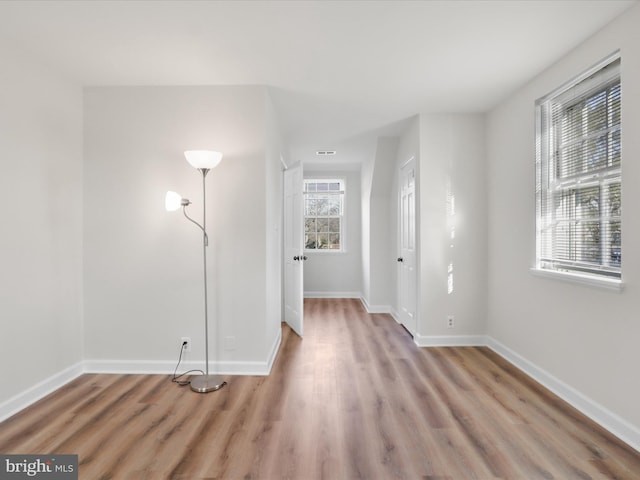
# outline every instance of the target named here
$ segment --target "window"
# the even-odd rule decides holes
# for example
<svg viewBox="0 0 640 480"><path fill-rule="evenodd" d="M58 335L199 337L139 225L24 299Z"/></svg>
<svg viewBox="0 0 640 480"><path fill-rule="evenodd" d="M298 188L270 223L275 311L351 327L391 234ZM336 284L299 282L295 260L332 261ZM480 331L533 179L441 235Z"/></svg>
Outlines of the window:
<svg viewBox="0 0 640 480"><path fill-rule="evenodd" d="M344 250L343 238L344 180L338 179L308 179L304 182L305 250L323 250L340 251Z"/></svg>
<svg viewBox="0 0 640 480"><path fill-rule="evenodd" d="M537 121L536 155L537 269L564 272L600 278L620 279L622 259L621 243L621 107L620 60L618 56L609 59L564 87L537 101L536 105Z"/></svg>

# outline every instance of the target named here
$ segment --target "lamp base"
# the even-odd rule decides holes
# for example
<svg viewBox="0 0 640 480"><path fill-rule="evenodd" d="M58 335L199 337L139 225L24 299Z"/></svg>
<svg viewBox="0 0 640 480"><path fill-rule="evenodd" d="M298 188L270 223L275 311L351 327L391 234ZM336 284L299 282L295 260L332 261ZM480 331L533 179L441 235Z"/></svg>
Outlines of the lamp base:
<svg viewBox="0 0 640 480"><path fill-rule="evenodd" d="M190 383L191 390L200 393L206 393L218 390L223 387L226 383L222 377L217 375L202 375L193 378Z"/></svg>

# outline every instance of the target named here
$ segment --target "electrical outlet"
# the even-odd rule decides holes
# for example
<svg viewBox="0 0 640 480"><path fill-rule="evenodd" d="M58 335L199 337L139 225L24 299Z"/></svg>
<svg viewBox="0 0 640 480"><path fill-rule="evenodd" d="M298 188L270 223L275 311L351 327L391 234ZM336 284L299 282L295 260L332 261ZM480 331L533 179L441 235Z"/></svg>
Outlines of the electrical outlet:
<svg viewBox="0 0 640 480"><path fill-rule="evenodd" d="M180 345L183 346L183 351L186 352L190 352L191 350L191 341L190 337L181 337ZM183 344L187 343L186 344L186 345Z"/></svg>
<svg viewBox="0 0 640 480"><path fill-rule="evenodd" d="M454 316L452 315L448 315L447 318L447 328L454 328Z"/></svg>

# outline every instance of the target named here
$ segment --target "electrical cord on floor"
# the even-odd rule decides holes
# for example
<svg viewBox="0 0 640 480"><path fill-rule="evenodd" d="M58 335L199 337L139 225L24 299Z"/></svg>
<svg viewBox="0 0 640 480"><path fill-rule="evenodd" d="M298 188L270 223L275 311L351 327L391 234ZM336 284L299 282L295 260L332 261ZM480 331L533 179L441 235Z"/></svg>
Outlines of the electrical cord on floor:
<svg viewBox="0 0 640 480"><path fill-rule="evenodd" d="M203 371L198 369L190 370L179 375L176 375L177 371L182 359L182 355L187 345L187 342L183 342L180 348L180 350L178 362L174 370L172 381L173 383L177 383L180 386L185 386L190 384L190 380L180 380L180 378L185 376L191 373L198 372L204 375Z"/></svg>

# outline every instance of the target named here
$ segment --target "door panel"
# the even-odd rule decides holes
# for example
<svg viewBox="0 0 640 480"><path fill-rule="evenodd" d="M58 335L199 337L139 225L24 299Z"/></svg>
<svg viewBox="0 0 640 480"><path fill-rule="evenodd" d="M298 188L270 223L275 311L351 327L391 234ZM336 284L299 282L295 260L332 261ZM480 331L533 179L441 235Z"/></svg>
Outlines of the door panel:
<svg viewBox="0 0 640 480"><path fill-rule="evenodd" d="M285 322L301 337L303 333L303 212L303 186L302 165L289 168L284 173L284 286L284 310Z"/></svg>
<svg viewBox="0 0 640 480"><path fill-rule="evenodd" d="M399 179L399 224L398 291L399 313L400 321L412 335L416 335L417 325L416 309L417 305L416 238L416 182L415 159L411 158L401 169Z"/></svg>

